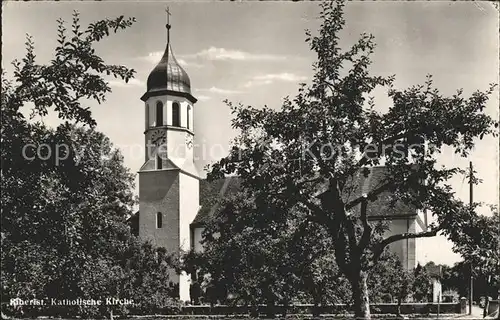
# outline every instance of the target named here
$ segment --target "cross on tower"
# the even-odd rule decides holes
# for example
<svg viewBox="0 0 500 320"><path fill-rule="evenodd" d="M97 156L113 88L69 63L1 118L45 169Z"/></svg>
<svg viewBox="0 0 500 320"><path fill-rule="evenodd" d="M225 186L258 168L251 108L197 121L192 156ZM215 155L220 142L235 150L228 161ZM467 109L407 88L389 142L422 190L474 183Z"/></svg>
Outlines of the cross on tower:
<svg viewBox="0 0 500 320"><path fill-rule="evenodd" d="M169 19L171 14L169 10L169 9L168 5L166 10L165 10L167 14L167 28L171 27L170 26Z"/></svg>
<svg viewBox="0 0 500 320"><path fill-rule="evenodd" d="M166 14L167 22L166 26L167 30L167 43L171 42L170 41L170 30L171 26L169 21L171 20L169 19L171 14L169 10L169 8L167 5L166 11L165 9L167 16Z"/></svg>

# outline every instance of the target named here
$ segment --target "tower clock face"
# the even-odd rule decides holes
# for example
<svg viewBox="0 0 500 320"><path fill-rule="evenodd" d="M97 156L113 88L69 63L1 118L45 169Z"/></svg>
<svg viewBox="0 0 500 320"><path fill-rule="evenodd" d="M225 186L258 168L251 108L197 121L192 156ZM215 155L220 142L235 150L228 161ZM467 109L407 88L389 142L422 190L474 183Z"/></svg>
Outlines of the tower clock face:
<svg viewBox="0 0 500 320"><path fill-rule="evenodd" d="M166 143L166 132L163 130L154 130L151 135L150 138L151 142L157 146L158 146L162 145Z"/></svg>
<svg viewBox="0 0 500 320"><path fill-rule="evenodd" d="M187 136L186 137L186 145L190 150L193 146L193 136L189 135Z"/></svg>

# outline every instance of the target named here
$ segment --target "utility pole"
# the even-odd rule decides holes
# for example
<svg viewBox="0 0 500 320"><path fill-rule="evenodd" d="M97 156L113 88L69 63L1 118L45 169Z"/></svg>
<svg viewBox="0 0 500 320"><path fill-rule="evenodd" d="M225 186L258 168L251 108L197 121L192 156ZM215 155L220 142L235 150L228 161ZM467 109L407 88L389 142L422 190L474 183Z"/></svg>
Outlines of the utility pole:
<svg viewBox="0 0 500 320"><path fill-rule="evenodd" d="M469 173L469 199L470 209L472 212L473 198L473 166L472 161L470 161L469 168L470 172ZM472 315L473 294L473 270L472 261L468 263L470 263L470 269L469 300L469 315Z"/></svg>

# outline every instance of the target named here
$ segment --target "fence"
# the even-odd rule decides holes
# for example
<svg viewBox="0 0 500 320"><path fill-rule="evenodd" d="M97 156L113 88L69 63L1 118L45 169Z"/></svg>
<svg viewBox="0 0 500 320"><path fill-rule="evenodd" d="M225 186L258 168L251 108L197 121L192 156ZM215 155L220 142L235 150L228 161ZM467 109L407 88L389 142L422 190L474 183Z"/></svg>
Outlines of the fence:
<svg viewBox="0 0 500 320"><path fill-rule="evenodd" d="M299 305L292 305L285 307L281 305L275 306L271 308L265 305L259 305L255 311L259 314L265 315L270 313L279 314L311 314L315 313L320 314L338 314L349 313L350 311L347 305L342 305L318 306L316 310L314 305L308 304L301 304ZM467 312L463 301L456 303L424 303L402 303L400 307L401 314L457 314ZM216 305L212 307L207 305L192 306L187 306L183 307L181 313L184 315L245 315L251 313L251 308L247 306L236 306ZM370 312L373 314L398 314L398 305L394 303L384 303L382 304L370 304Z"/></svg>

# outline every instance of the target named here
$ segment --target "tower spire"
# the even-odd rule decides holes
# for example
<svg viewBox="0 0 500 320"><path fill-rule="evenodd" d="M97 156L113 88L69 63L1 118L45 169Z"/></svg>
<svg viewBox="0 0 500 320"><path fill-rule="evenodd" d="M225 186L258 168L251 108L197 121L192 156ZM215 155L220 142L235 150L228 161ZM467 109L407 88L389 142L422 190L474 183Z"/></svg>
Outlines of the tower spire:
<svg viewBox="0 0 500 320"><path fill-rule="evenodd" d="M166 26L167 32L167 46L170 42L170 27L171 29L170 20L170 16L171 14L169 10L169 9L168 5L166 10L165 10L167 15L166 16L167 22Z"/></svg>
<svg viewBox="0 0 500 320"><path fill-rule="evenodd" d="M167 37L166 41L165 50L161 59L154 69L151 72L148 77L147 84L147 91L141 99L156 95L161 91L161 95L165 98L165 90L169 91L169 95L172 93L180 93L184 95L189 95L191 100L196 101L195 97L191 97L190 80L188 75L175 58L171 46L170 31L171 27L170 20L171 12L169 7L164 7L166 20Z"/></svg>

